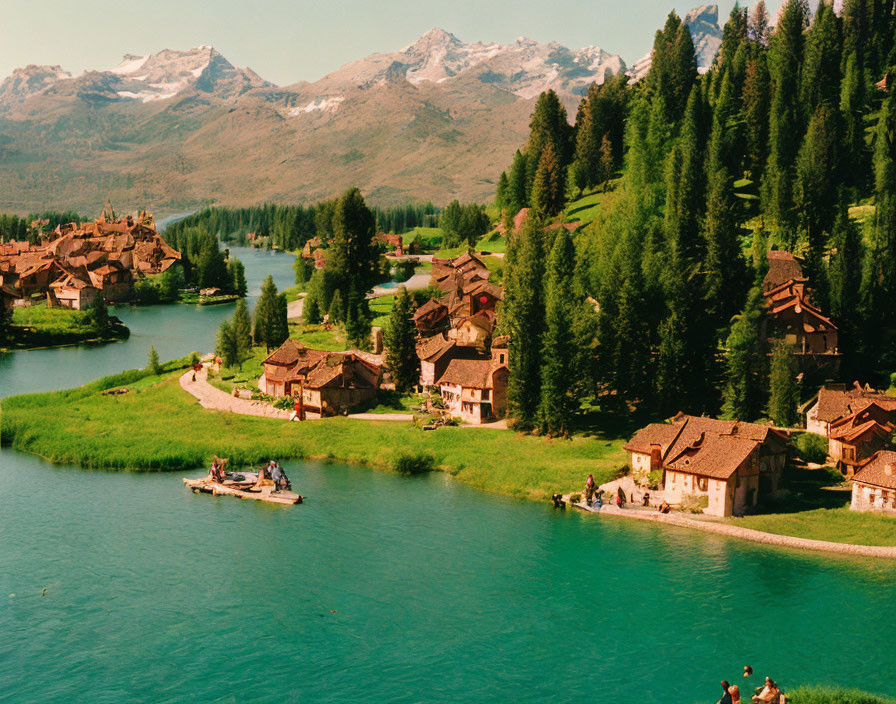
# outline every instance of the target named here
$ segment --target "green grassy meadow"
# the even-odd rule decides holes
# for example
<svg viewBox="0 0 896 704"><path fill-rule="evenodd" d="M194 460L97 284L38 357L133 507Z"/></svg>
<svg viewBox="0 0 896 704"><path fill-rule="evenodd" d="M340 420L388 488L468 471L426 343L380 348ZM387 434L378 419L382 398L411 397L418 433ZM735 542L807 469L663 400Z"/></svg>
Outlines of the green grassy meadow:
<svg viewBox="0 0 896 704"><path fill-rule="evenodd" d="M230 457L236 465L254 464L272 457L326 459L390 470L405 453L425 453L433 456L436 466L472 486L493 493L536 499L580 487L589 472L599 481L610 480L625 462L621 438L592 434L577 435L571 440L554 440L517 434L511 431L446 427L426 432L409 423L364 421L341 418L295 423L204 410L178 386L178 372L155 378L146 377L146 373L132 372L100 380L76 389L7 398L0 405L0 442L55 462L78 464L87 468L185 471L203 466L214 455ZM102 396L102 390L127 384L131 391L121 396Z"/></svg>

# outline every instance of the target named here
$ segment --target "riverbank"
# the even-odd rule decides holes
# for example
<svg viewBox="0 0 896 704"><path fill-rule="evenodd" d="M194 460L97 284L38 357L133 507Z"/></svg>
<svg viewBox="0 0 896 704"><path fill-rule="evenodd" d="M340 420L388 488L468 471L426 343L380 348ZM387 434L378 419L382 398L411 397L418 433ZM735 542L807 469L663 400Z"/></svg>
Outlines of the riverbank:
<svg viewBox="0 0 896 704"><path fill-rule="evenodd" d="M655 510L643 509L637 507L619 508L610 504L605 505L598 511L579 503L574 505L581 510L597 514L679 526L762 544L799 549L878 558L896 559L896 532L887 532L879 536L883 544L856 544L839 540L827 541L769 532L764 532L728 522L702 518L693 518L678 512L663 514ZM862 534L860 538L867 539L868 534Z"/></svg>
<svg viewBox="0 0 896 704"><path fill-rule="evenodd" d="M400 459L408 455L424 457L433 466L478 489L505 495L542 500L592 473L602 482L613 478L625 461L621 438L610 438L597 433L567 441L520 435L507 430L468 430L449 426L425 433L411 424L337 418L299 423L206 410L180 388L177 373L152 378L143 371L105 378L76 389L6 398L0 404L0 443L60 463L71 463L90 468L183 471L204 466L213 454L230 457L234 465L250 465L272 457L335 460L393 471ZM129 384L128 394L104 397L101 391Z"/></svg>
<svg viewBox="0 0 896 704"><path fill-rule="evenodd" d="M36 349L68 346L86 343L99 343L127 339L131 332L125 325L112 320L107 327L102 328L95 323L90 311L73 310L65 308L48 308L44 306L28 306L14 309L10 326L7 346L11 349Z"/></svg>

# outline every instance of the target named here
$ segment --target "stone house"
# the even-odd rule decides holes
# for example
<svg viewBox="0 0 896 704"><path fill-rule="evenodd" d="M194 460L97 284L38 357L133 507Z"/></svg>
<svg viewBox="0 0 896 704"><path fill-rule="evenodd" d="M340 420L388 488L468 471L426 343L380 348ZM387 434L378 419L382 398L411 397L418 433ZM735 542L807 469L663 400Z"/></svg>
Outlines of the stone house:
<svg viewBox="0 0 896 704"><path fill-rule="evenodd" d="M430 299L416 310L413 316L414 323L418 333L422 337L429 337L447 331L449 327L449 320L448 307L439 301L434 299Z"/></svg>
<svg viewBox="0 0 896 704"><path fill-rule="evenodd" d="M850 506L851 510L863 512L876 511L891 513L896 513L896 452L890 451L878 451L862 465L852 478L852 494Z"/></svg>
<svg viewBox="0 0 896 704"><path fill-rule="evenodd" d="M294 397L300 395L302 406L307 417L314 418L328 417L342 414L353 406L375 397L378 392L381 376L381 367L373 363L359 354L352 352L330 353L316 363L305 375L298 390L294 385L291 390Z"/></svg>
<svg viewBox="0 0 896 704"><path fill-rule="evenodd" d="M786 460L788 435L769 426L678 414L670 423L651 424L639 431L623 448L630 453L630 464L633 474L642 477L652 471L662 472L665 498L671 504L693 501L705 506L702 512L717 516L741 515L756 507L760 499L776 491Z"/></svg>
<svg viewBox="0 0 896 704"><path fill-rule="evenodd" d="M452 359L448 364L438 383L442 400L451 416L472 424L480 424L504 417L506 410L506 392L509 375L509 371L507 363L508 353L506 348L492 346L490 359Z"/></svg>
<svg viewBox="0 0 896 704"><path fill-rule="evenodd" d="M63 307L78 310L83 310L92 306L99 290L88 281L70 272L61 278L50 284L48 295L48 304L52 307Z"/></svg>
<svg viewBox="0 0 896 704"><path fill-rule="evenodd" d="M831 422L829 432L829 454L845 477L851 477L858 466L879 450L887 448L890 443L890 438L896 426L896 411L890 410L877 402L872 402L859 410Z"/></svg>
<svg viewBox="0 0 896 704"><path fill-rule="evenodd" d="M830 435L830 426L832 422L850 415L864 408L874 402L889 410L896 411L896 398L885 393L874 389L868 385L862 386L856 380L850 388L844 384L829 384L821 387L815 400L807 409L805 422L807 431L827 437Z"/></svg>
<svg viewBox="0 0 896 704"><path fill-rule="evenodd" d="M258 386L266 393L275 397L292 396L292 384L297 381L312 367L327 355L327 352L307 348L301 343L291 338L286 340L283 344L263 361L264 374Z"/></svg>
<svg viewBox="0 0 896 704"><path fill-rule="evenodd" d="M483 356L478 349L458 345L456 341L447 339L442 335L437 335L419 342L416 349L421 367L419 383L424 389L435 385L445 372L450 362L456 359L473 360L487 358Z"/></svg>

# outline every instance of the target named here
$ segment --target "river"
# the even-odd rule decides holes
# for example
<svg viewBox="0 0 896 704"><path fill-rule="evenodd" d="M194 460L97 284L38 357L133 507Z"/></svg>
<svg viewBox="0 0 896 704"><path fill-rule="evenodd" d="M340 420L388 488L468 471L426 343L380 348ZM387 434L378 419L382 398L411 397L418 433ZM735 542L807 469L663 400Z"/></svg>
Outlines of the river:
<svg viewBox="0 0 896 704"><path fill-rule="evenodd" d="M0 464L0 701L21 702L323 702L520 701L715 702L721 678L755 686L766 673L788 686L809 682L851 685L894 696L892 633L896 630L896 564L775 549L682 529L554 510L544 505L478 493L442 474L407 478L337 464L285 463L297 489L310 498L300 507L272 507L190 494L177 475L85 471L2 449ZM217 323L233 309L171 306L116 312L132 327L132 338L123 344L16 353L0 358L1 394L68 386L143 363L152 343L164 358L211 347ZM269 269L281 287L289 283L289 257L240 251L254 291ZM748 682L738 676L747 663L757 671Z"/></svg>

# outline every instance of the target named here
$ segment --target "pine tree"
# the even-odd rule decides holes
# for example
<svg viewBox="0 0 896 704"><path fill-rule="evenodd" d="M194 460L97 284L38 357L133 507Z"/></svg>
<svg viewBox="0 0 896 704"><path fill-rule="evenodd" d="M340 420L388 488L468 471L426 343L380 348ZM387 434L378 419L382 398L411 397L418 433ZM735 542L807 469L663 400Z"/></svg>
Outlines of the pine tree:
<svg viewBox="0 0 896 704"><path fill-rule="evenodd" d="M770 100L770 82L765 52L761 52L747 64L743 94L745 125L746 166L753 181L757 183L761 182L768 157L768 135Z"/></svg>
<svg viewBox="0 0 896 704"><path fill-rule="evenodd" d="M648 76L648 87L652 95L663 99L667 120L677 120L683 113L691 90L697 78L697 67L692 38L689 30L674 11L669 14L663 30L657 32L654 43L650 74Z"/></svg>
<svg viewBox="0 0 896 704"><path fill-rule="evenodd" d="M826 308L824 258L829 237L837 214L838 188L835 176L838 172L838 145L837 116L835 110L826 103L822 103L813 115L797 159L796 172L795 203L799 213L800 231L808 245L807 264L807 275L816 292L816 304Z"/></svg>
<svg viewBox="0 0 896 704"><path fill-rule="evenodd" d="M760 288L756 285L748 293L746 305L742 313L736 316L725 345L725 385L723 393L724 402L722 412L725 418L747 421L755 420L761 414L763 403L764 355L761 342L760 329L763 311L763 299Z"/></svg>
<svg viewBox="0 0 896 704"><path fill-rule="evenodd" d="M247 283L245 275L245 267L239 259L232 258L228 263L228 271L231 283L231 290L238 296L244 297L247 292Z"/></svg>
<svg viewBox="0 0 896 704"><path fill-rule="evenodd" d="M511 218L528 204L527 179L528 168L526 156L519 150L517 150L510 171L508 197L506 207Z"/></svg>
<svg viewBox="0 0 896 704"><path fill-rule="evenodd" d="M526 149L527 181L527 202L531 203L536 174L541 165L543 152L549 144L552 148L558 167L564 174L572 156L572 130L567 119L567 113L554 90L549 90L539 95L530 123L530 134ZM565 191L565 184L561 192Z"/></svg>
<svg viewBox="0 0 896 704"><path fill-rule="evenodd" d="M237 339L232 323L226 320L220 324L218 332L216 347L215 351L216 355L222 359L224 366L229 367L233 367L240 363L239 345Z"/></svg>
<svg viewBox="0 0 896 704"><path fill-rule="evenodd" d="M855 190L861 189L867 184L870 174L868 151L865 143L863 117L866 105L865 88L862 71L855 50L845 57L845 65L840 98L840 111L842 126L842 138L843 150L841 164L841 172L844 184Z"/></svg>
<svg viewBox="0 0 896 704"><path fill-rule="evenodd" d="M286 341L289 336L288 321L288 304L285 294L279 294L276 298L276 303L274 316L270 327L271 333L271 347L278 347Z"/></svg>
<svg viewBox="0 0 896 704"><path fill-rule="evenodd" d="M770 74L773 86L773 95L770 112L770 143L769 158L763 185L763 202L766 212L774 219L779 237L785 244L792 245L795 238L796 228L793 194L794 167L802 133L802 107L799 102L800 77L803 58L803 32L807 19L808 11L805 0L787 0L781 11L770 49Z"/></svg>
<svg viewBox="0 0 896 704"><path fill-rule="evenodd" d="M615 321L614 347L612 351L613 385L622 399L633 402L646 400L654 384L649 341L651 337L647 317L646 292L639 254L641 246L634 234L628 234L620 249L621 286L615 294L618 298L618 311Z"/></svg>
<svg viewBox="0 0 896 704"><path fill-rule="evenodd" d="M576 121L576 139L574 163L574 171L576 178L575 185L582 190L592 188L603 181L600 177L601 145L601 136L598 132L594 111L596 107L598 88L596 84L592 84L586 96L582 99L579 114Z"/></svg>
<svg viewBox="0 0 896 704"><path fill-rule="evenodd" d="M562 210L565 202L565 171L558 159L552 145L548 143L541 152L541 158L532 188L532 194L531 205L540 216L545 217L554 216Z"/></svg>
<svg viewBox="0 0 896 704"><path fill-rule="evenodd" d="M509 416L514 419L514 425L522 429L530 429L535 426L540 400L541 339L544 325L544 299L543 295L544 261L542 244L543 234L538 219L530 214L526 219L513 243L508 270L503 311L506 327L510 334L509 355L510 377L507 394Z"/></svg>
<svg viewBox="0 0 896 704"><path fill-rule="evenodd" d="M820 0L813 24L806 38L804 65L802 73L801 97L805 113L811 116L822 104L832 108L836 107L840 100L841 53L841 40L837 17L835 16L833 6L828 0Z"/></svg>
<svg viewBox="0 0 896 704"><path fill-rule="evenodd" d="M724 328L736 310L737 301L742 300L744 281L744 264L740 246L731 178L725 158L733 140L729 131L730 109L725 103L726 91L724 85L714 116L707 165L708 174L707 207L704 228L706 254L704 262L706 309L710 323L717 329Z"/></svg>
<svg viewBox="0 0 896 704"><path fill-rule="evenodd" d="M502 171L499 177L496 192L496 205L500 213L507 208L510 197L510 183L506 171Z"/></svg>
<svg viewBox="0 0 896 704"><path fill-rule="evenodd" d="M320 311L320 307L317 295L309 293L304 300L303 309L303 320L306 325L318 324L321 322L322 318Z"/></svg>
<svg viewBox="0 0 896 704"><path fill-rule="evenodd" d="M251 321L246 303L244 299L240 299L237 303L234 314L232 326L237 349L238 364L241 365L251 355L252 341Z"/></svg>
<svg viewBox="0 0 896 704"><path fill-rule="evenodd" d="M770 364L769 387L769 400L768 413L773 422L778 426L791 427L798 422L798 408L800 396L797 361L790 347L784 341L780 341L774 345Z"/></svg>
<svg viewBox="0 0 896 704"><path fill-rule="evenodd" d="M330 323L337 324L341 323L345 321L345 309L341 295L341 291L337 289L333 294L328 311L328 318Z"/></svg>
<svg viewBox="0 0 896 704"><path fill-rule="evenodd" d="M352 288L349 292L346 302L346 313L344 326L347 338L352 346L365 349L369 343L369 338L371 331L371 325L369 309L365 297Z"/></svg>
<svg viewBox="0 0 896 704"><path fill-rule="evenodd" d="M337 287L346 292L350 286L355 286L358 290L366 292L376 283L379 264L379 253L374 242L375 222L373 214L367 206L358 188L351 188L344 193L337 204L333 219L333 238L330 249L331 255L326 265L335 278Z"/></svg>
<svg viewBox="0 0 896 704"><path fill-rule="evenodd" d="M277 342L283 332L278 320L279 312L278 293L271 274L262 283L261 292L254 314L253 338L258 345L264 344L268 350L282 343L283 339Z"/></svg>
<svg viewBox="0 0 896 704"><path fill-rule="evenodd" d="M612 178L614 170L614 159L612 146L608 132L602 138L598 163L597 174L598 179L597 184L601 185L603 192L606 192L609 180Z"/></svg>
<svg viewBox="0 0 896 704"><path fill-rule="evenodd" d="M154 375L159 375L161 372L161 367L158 353L153 345L151 347L148 356L148 370Z"/></svg>
<svg viewBox="0 0 896 704"><path fill-rule="evenodd" d="M389 322L384 332L384 339L386 350L386 366L398 392L408 392L418 383L420 371L420 362L416 352L416 330L413 319L413 298L402 285L398 291L393 302Z"/></svg>
<svg viewBox="0 0 896 704"><path fill-rule="evenodd" d="M861 332L861 321L860 296L862 281L863 257L862 238L857 226L850 220L846 200L842 196L832 238L832 243L835 253L831 255L829 269L830 307L831 313L839 327L838 346L843 357L841 372L845 374L855 371L862 371L857 355L862 348L862 341L859 336Z"/></svg>
<svg viewBox="0 0 896 704"><path fill-rule="evenodd" d="M575 366L576 360L573 321L575 309L573 287L575 260L575 249L567 231L561 228L555 240L548 259L546 277L545 310L541 375L541 400L538 414L542 431L554 435L567 435L578 408L578 399L575 393L576 387Z"/></svg>
<svg viewBox="0 0 896 704"><path fill-rule="evenodd" d="M764 47L768 42L770 24L766 7L764 0L759 0L754 7L749 19L748 30L748 36L750 40L760 47Z"/></svg>

